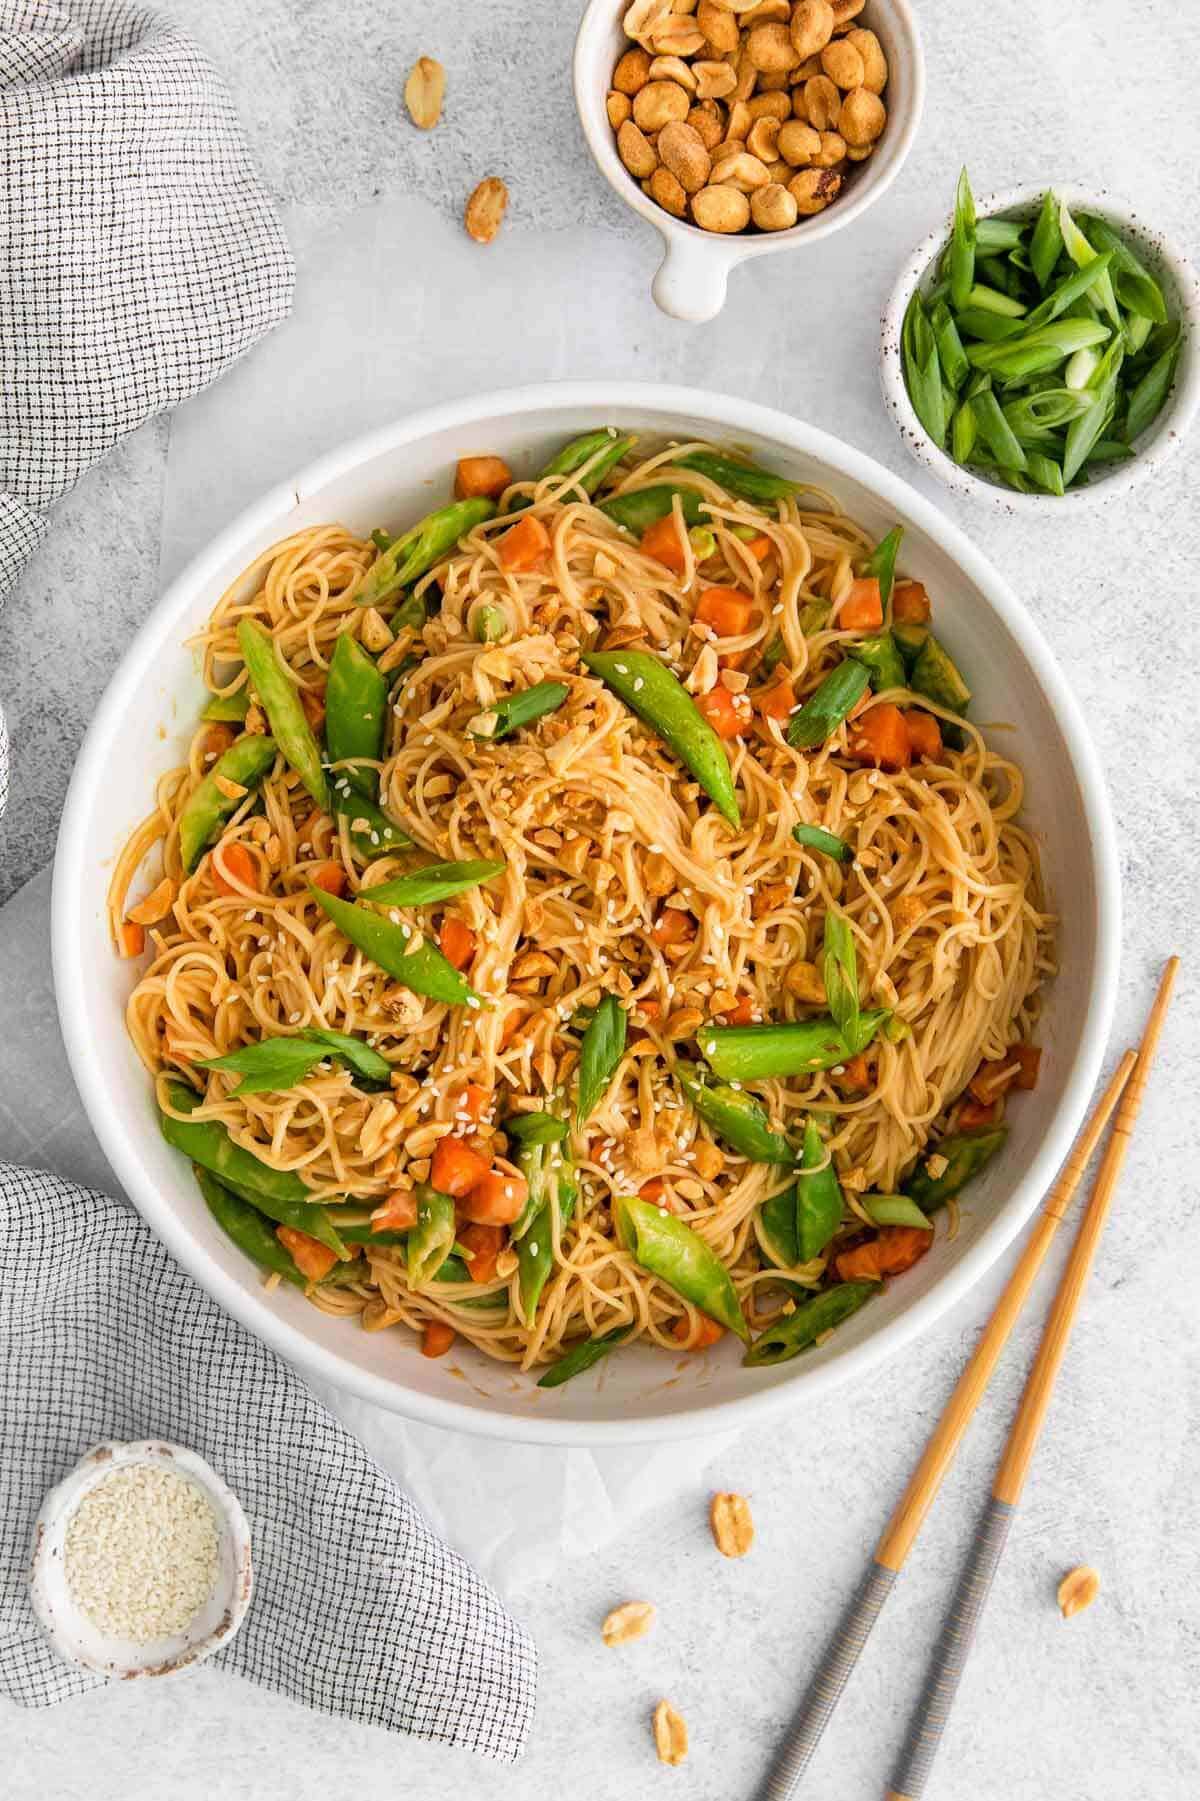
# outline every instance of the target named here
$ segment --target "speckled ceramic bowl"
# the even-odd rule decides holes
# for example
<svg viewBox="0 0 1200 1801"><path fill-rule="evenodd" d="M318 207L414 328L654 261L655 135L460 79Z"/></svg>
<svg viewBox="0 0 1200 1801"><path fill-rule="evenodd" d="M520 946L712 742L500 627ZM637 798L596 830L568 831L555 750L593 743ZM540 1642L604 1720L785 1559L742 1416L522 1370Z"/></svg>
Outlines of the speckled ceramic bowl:
<svg viewBox="0 0 1200 1801"><path fill-rule="evenodd" d="M903 379L900 344L904 316L914 291L931 287L935 268L951 236L949 222L928 235L914 251L895 285L881 320L880 370L885 405L910 454L957 494L981 500L1009 514L1089 506L1112 500L1159 471L1184 437L1200 406L1200 284L1191 265L1129 205L1104 191L1093 192L1070 185L1056 185L1054 191L1065 199L1073 214L1092 213L1110 222L1161 283L1170 315L1182 321L1181 346L1173 388L1156 420L1136 442L1134 459L1109 466L1105 473L1061 496L1020 493L957 464L932 442L915 414ZM977 217L1030 218L1040 209L1046 188L1042 185L1014 188L976 200Z"/></svg>

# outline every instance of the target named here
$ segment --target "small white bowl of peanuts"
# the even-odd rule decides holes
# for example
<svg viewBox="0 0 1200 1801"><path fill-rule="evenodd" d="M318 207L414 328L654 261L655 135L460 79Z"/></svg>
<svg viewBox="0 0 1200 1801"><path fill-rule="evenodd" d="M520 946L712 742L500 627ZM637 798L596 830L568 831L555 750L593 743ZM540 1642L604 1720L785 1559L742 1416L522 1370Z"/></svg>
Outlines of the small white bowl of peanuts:
<svg viewBox="0 0 1200 1801"><path fill-rule="evenodd" d="M590 0L576 40L573 81L580 120L593 157L614 190L662 235L667 250L651 287L655 302L669 315L695 323L713 318L724 304L729 271L747 258L810 245L857 218L892 184L915 138L924 100L924 61L918 28L906 0Z"/></svg>

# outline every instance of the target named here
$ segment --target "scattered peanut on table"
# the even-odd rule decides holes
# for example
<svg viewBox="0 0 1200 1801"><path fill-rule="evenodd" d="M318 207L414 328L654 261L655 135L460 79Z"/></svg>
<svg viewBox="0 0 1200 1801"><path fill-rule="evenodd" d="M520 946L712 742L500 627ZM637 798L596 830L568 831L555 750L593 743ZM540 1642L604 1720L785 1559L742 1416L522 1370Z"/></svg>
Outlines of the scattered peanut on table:
<svg viewBox="0 0 1200 1801"><path fill-rule="evenodd" d="M856 23L867 0L665 0L632 0L622 18L629 45L615 63L606 107L621 162L653 201L673 215L715 234L782 231L825 210L837 198L854 163L869 159L886 125L887 59L875 32Z"/></svg>
<svg viewBox="0 0 1200 1801"><path fill-rule="evenodd" d="M436 59L422 55L413 67L405 83L404 96L407 109L414 125L424 130L432 130L440 119L445 89L445 69Z"/></svg>
<svg viewBox="0 0 1200 1801"><path fill-rule="evenodd" d="M1063 1618L1069 1618L1091 1605L1098 1596L1100 1588L1100 1579L1097 1571L1090 1566L1078 1566L1067 1573L1060 1583L1057 1592L1058 1604Z"/></svg>
<svg viewBox="0 0 1200 1801"><path fill-rule="evenodd" d="M616 1647L639 1640L647 1635L655 1621L656 1609L652 1603L635 1601L625 1603L610 1612L602 1623L601 1632L603 1643L610 1647Z"/></svg>
<svg viewBox="0 0 1200 1801"><path fill-rule="evenodd" d="M496 236L503 221L508 202L508 190L502 179L490 176L479 183L467 201L464 216L465 227L472 239L481 244L490 243Z"/></svg>
<svg viewBox="0 0 1200 1801"><path fill-rule="evenodd" d="M751 1510L745 1497L734 1493L723 1493L714 1494L710 1506L710 1524L714 1541L718 1550L726 1557L739 1558L747 1554L754 1543L755 1531Z"/></svg>
<svg viewBox="0 0 1200 1801"><path fill-rule="evenodd" d="M686 1759L688 1751L688 1736L685 1721L666 1700L661 1700L656 1707L653 1718L653 1730L657 1754L660 1761L671 1766L681 1765Z"/></svg>

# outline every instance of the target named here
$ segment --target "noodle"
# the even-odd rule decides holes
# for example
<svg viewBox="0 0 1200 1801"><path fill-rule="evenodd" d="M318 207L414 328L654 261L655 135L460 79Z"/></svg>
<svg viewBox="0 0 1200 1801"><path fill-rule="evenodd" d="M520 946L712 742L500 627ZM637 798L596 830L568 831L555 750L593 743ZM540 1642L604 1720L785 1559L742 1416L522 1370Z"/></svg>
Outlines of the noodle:
<svg viewBox="0 0 1200 1801"><path fill-rule="evenodd" d="M214 757L213 726L198 730L185 765L159 780L155 809L120 856L109 898L115 933L141 863L161 841L163 872L177 884L173 913L151 930L153 958L128 1001L128 1029L168 1111L167 1077L207 1083L201 1112L271 1168L300 1172L316 1200L370 1203L425 1179L439 1137L480 1135L503 1170L515 1169L504 1117L537 1107L568 1114L579 1060L579 1011L614 993L627 1009L629 1036L616 1078L573 1145L580 1199L566 1228L552 1208L553 1267L533 1320L523 1319L511 1252L488 1284L441 1282L410 1290L401 1247L368 1245L346 1284L310 1288L316 1306L378 1326L444 1321L490 1356L529 1367L557 1358L569 1341L623 1327L672 1350L695 1339L702 1316L617 1242L610 1202L651 1182L729 1268L743 1303L769 1302L775 1271L762 1263L755 1216L790 1179L778 1166L747 1161L704 1129L671 1074L701 1023L746 1001L754 1019L805 1019L813 1010L784 983L789 968L818 959L825 912L835 906L851 921L864 1005L890 1008L899 1030L874 1042L869 1092L850 1090L840 1069L753 1084L776 1129L795 1135L816 1112L845 1189L848 1216L827 1255L790 1274L814 1289L832 1280L835 1254L871 1225L858 1194L896 1191L983 1062L1030 1038L1053 957L1034 841L1019 823L1023 776L968 723L923 698L926 711L962 726L964 748L895 772L855 764L844 723L817 750L792 750L777 722L760 722L727 745L743 823L728 827L667 745L578 663L580 650L635 645L658 653L700 694L718 677L713 632L693 619L700 582L733 584L755 600L751 626L718 645L735 691L778 633L798 702L843 658L848 637L835 614L871 541L830 496L809 489L768 511L733 497L699 472L670 471L708 501L716 548L700 579L690 539L678 578L586 498L576 476L513 484L551 538L545 568L520 575L503 569L496 548L510 517L477 524L414 589L431 604L426 625L402 629L378 663L393 684L379 803L434 860L503 859L504 875L442 903L393 914L432 941L449 913L475 934L470 980L486 1005L455 1009L413 995L349 945L315 902L308 882L325 863L341 865L349 897L422 861L420 853L383 853L365 863L348 818L319 813L283 757L229 818L219 845L187 876L179 854L179 813ZM376 547L332 524L299 532L265 552L221 600L198 639L209 689L231 695L244 685L237 621L258 620L317 718L338 633L365 629L356 594ZM338 1062L323 1063L296 1088L231 1097L236 1075L196 1069L197 1060L312 1024L363 1037L393 1065L391 1092L365 1093ZM502 695L547 680L569 685L566 704L498 743L474 735ZM694 445L672 446L609 477L608 492L637 492ZM816 824L850 844L853 860L840 864L795 842L795 823ZM652 925L672 905L692 921L694 936L660 945ZM501 606L510 629L498 644L471 635L483 606ZM234 843L252 853L252 884L222 859ZM834 602L834 622L804 630L811 602ZM467 1110L468 1084L491 1097L482 1123ZM750 551L747 528L770 544Z"/></svg>

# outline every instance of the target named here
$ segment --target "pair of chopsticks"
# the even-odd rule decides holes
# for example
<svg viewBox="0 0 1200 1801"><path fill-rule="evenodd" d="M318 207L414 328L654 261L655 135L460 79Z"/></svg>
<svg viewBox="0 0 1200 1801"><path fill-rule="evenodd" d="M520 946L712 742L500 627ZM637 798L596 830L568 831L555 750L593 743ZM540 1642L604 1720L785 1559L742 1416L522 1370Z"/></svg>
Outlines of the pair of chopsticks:
<svg viewBox="0 0 1200 1801"><path fill-rule="evenodd" d="M763 1801L789 1801L804 1774L979 1403L1073 1195L1115 1109L1116 1120L1052 1307L982 1518L935 1650L886 1801L920 1801L1026 1478L1085 1285L1102 1234L1163 1025L1178 964L1174 956L1166 964L1138 1053L1127 1050L1047 1199L1020 1260L876 1548L873 1559L815 1675L763 1792Z"/></svg>

